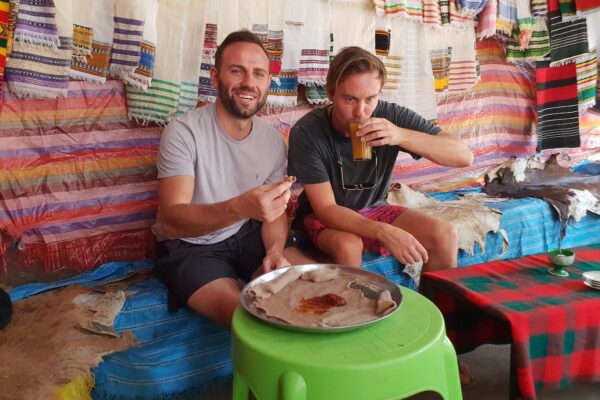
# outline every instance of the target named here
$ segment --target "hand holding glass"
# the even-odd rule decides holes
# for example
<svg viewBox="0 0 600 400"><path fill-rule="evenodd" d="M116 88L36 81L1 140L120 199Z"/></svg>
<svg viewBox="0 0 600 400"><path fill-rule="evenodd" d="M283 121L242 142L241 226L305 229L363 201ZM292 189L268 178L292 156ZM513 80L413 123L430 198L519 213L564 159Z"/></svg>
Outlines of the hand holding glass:
<svg viewBox="0 0 600 400"><path fill-rule="evenodd" d="M351 122L349 125L350 132L352 145L353 161L366 161L372 159L372 148L361 141L360 137L355 134L358 130L359 122Z"/></svg>

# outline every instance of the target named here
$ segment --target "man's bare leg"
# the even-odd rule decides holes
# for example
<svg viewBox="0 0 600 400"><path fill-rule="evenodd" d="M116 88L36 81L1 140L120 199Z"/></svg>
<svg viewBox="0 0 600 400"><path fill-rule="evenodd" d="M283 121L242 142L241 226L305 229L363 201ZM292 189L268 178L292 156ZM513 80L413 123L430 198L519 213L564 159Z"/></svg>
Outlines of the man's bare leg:
<svg viewBox="0 0 600 400"><path fill-rule="evenodd" d="M410 233L424 246L428 253L429 258L427 263L423 267L423 271L431 271L457 267L458 245L458 234L455 227L450 223L414 210L406 210L392 224Z"/></svg>
<svg viewBox="0 0 600 400"><path fill-rule="evenodd" d="M238 281L230 278L220 278L209 283L196 290L188 300L187 305L192 309L202 315L230 329L233 314L240 302L240 297L241 291Z"/></svg>
<svg viewBox="0 0 600 400"><path fill-rule="evenodd" d="M356 268L360 268L362 260L362 254L363 246L362 239L358 236L352 233L328 228L319 233L316 240L316 244L318 248L332 258L334 263Z"/></svg>

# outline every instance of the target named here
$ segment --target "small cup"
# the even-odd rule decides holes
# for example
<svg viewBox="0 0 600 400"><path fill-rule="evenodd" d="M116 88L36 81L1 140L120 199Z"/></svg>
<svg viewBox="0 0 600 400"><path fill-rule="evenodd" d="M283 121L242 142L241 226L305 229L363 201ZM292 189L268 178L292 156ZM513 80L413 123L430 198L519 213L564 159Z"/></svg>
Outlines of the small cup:
<svg viewBox="0 0 600 400"><path fill-rule="evenodd" d="M565 268L573 264L575 258L575 254L573 251L565 249L553 249L548 252L547 257L553 267L547 270L551 274L557 276L565 277L569 275Z"/></svg>
<svg viewBox="0 0 600 400"><path fill-rule="evenodd" d="M371 147L366 145L367 144L362 143L361 138L356 135L358 128L359 122L351 122L349 125L350 134L351 138L352 146L353 161L367 161L372 159L372 151Z"/></svg>

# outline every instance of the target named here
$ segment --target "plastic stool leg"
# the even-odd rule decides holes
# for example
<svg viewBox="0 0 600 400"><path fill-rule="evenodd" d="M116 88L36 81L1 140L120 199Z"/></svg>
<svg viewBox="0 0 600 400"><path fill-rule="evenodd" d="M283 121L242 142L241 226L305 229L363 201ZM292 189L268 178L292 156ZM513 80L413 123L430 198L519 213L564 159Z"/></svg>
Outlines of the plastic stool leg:
<svg viewBox="0 0 600 400"><path fill-rule="evenodd" d="M232 400L248 400L249 392L249 387L237 371L234 371L233 377Z"/></svg>
<svg viewBox="0 0 600 400"><path fill-rule="evenodd" d="M280 376L278 384L279 394L279 400L306 400L306 384L302 376L296 372L290 371L286 371Z"/></svg>
<svg viewBox="0 0 600 400"><path fill-rule="evenodd" d="M445 336L443 345L444 353L444 360L446 372L446 383L447 399L455 400L453 399L462 400L462 392L458 368L458 362L455 350L450 340Z"/></svg>

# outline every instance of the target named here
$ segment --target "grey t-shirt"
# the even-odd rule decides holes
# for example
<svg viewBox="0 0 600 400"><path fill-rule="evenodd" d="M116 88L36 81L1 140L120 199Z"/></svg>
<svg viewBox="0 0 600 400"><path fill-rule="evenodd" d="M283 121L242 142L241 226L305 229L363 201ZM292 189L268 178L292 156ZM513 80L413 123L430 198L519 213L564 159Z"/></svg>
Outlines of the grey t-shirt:
<svg viewBox="0 0 600 400"><path fill-rule="evenodd" d="M191 204L212 204L233 198L252 188L267 183L275 183L282 180L286 167L286 150L283 138L277 130L256 117L253 118L253 125L250 134L242 140L234 140L223 132L216 118L216 109L214 103L204 107L190 111L170 122L162 134L157 164L159 179L174 176L192 176L196 180ZM224 228L203 236L179 238L192 243L201 244L209 244L221 241L236 233L248 219L244 219ZM160 215L155 231L160 237Z"/></svg>
<svg viewBox="0 0 600 400"><path fill-rule="evenodd" d="M297 177L299 184L314 184L330 181L337 204L356 210L385 203L391 177L398 152L404 150L397 146L380 146L373 149L373 161L352 162L352 153L351 140L334 130L329 119L327 108L320 108L312 111L300 119L291 130L289 140L289 162L288 173ZM434 126L418 114L407 108L380 100L371 117L385 118L400 127L435 135L442 130L438 127ZM301 193L295 223L301 223L306 215L313 212L305 193ZM345 185L361 183L375 186L372 190L343 190L339 161L342 162Z"/></svg>

